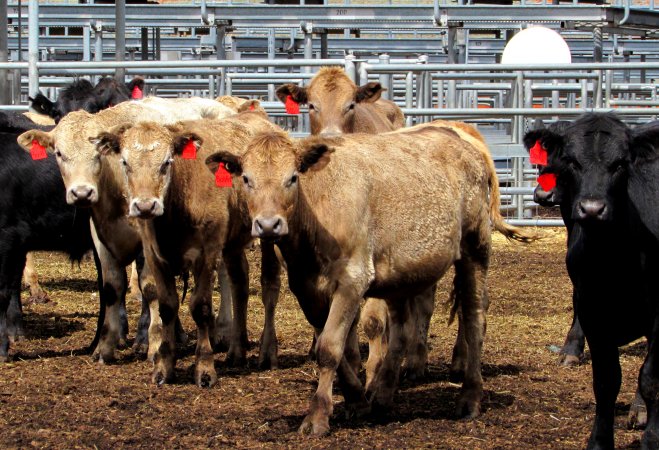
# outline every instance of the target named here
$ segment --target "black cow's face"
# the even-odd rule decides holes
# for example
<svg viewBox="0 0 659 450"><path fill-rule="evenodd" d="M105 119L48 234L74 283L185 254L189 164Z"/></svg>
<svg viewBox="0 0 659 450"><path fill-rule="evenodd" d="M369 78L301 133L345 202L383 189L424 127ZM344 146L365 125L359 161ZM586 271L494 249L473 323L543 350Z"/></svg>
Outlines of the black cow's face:
<svg viewBox="0 0 659 450"><path fill-rule="evenodd" d="M563 209L569 206L572 219L584 224L606 223L611 221L616 215L616 208L626 200L626 184L630 155L631 134L627 126L611 114L585 114L559 134L551 130L538 130L527 133L525 140L526 147L532 147L538 139L548 151L548 166L544 169L558 175L554 201L562 204Z"/></svg>

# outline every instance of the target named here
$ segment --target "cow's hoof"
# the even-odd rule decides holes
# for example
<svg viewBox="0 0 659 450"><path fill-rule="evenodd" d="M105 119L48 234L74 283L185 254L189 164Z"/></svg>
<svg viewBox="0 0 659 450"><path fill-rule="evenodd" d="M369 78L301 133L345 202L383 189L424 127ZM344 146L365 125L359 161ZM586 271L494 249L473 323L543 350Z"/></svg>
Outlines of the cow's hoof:
<svg viewBox="0 0 659 450"><path fill-rule="evenodd" d="M215 385L218 379L216 371L215 371L213 355L205 355L198 359L195 365L195 382L199 388L209 388Z"/></svg>
<svg viewBox="0 0 659 450"><path fill-rule="evenodd" d="M148 342L144 342L136 341L133 346L133 352L138 355L147 355L148 353Z"/></svg>
<svg viewBox="0 0 659 450"><path fill-rule="evenodd" d="M370 414L372 409L371 404L365 400L361 402L346 403L345 407L346 411L346 420L355 419L359 419L364 417Z"/></svg>
<svg viewBox="0 0 659 450"><path fill-rule="evenodd" d="M39 304L44 304L50 302L50 298L49 297L45 292L41 291L30 295L27 300L26 303Z"/></svg>
<svg viewBox="0 0 659 450"><path fill-rule="evenodd" d="M127 338L126 337L122 337L118 339L117 344L117 348L120 349L124 349L128 348Z"/></svg>
<svg viewBox="0 0 659 450"><path fill-rule="evenodd" d="M276 370L279 368L278 363L278 359L276 355L274 356L267 354L260 354L259 359L258 366L260 370Z"/></svg>
<svg viewBox="0 0 659 450"><path fill-rule="evenodd" d="M152 377L152 382L158 386L171 383L174 381L174 375L173 371L169 373L162 368L155 368Z"/></svg>
<svg viewBox="0 0 659 450"><path fill-rule="evenodd" d="M25 340L25 335L24 330L21 329L17 330L8 330L8 338L10 345L20 342Z"/></svg>
<svg viewBox="0 0 659 450"><path fill-rule="evenodd" d="M183 346L187 345L189 340L188 336L186 332L182 330L181 330L177 332L176 337L176 343L179 345Z"/></svg>
<svg viewBox="0 0 659 450"><path fill-rule="evenodd" d="M456 416L461 419L465 419L470 420L476 418L480 413L480 401L468 399L463 397L458 400L456 408Z"/></svg>
<svg viewBox="0 0 659 450"><path fill-rule="evenodd" d="M564 354L560 354L558 360L558 364L561 366L568 367L572 367L577 366L581 364L581 359L580 357L576 355Z"/></svg>
<svg viewBox="0 0 659 450"><path fill-rule="evenodd" d="M411 381L416 381L424 379L426 375L425 365L419 367L414 367L410 366L408 367L404 367L402 373L404 378Z"/></svg>
<svg viewBox="0 0 659 450"><path fill-rule="evenodd" d="M449 372L449 381L452 383L461 383L464 381L465 373L464 375L464 370L452 369Z"/></svg>
<svg viewBox="0 0 659 450"><path fill-rule="evenodd" d="M647 409L645 405L632 404L629 411L627 425L628 429L644 429L647 424Z"/></svg>
<svg viewBox="0 0 659 450"><path fill-rule="evenodd" d="M227 364L233 367L243 367L247 365L246 352L243 350L234 350L234 348L230 348L227 354L226 360Z"/></svg>
<svg viewBox="0 0 659 450"><path fill-rule="evenodd" d="M299 433L303 434L317 436L324 436L328 434L330 429L329 424L329 417L325 416L319 417L314 417L310 414L305 417L302 424L299 429Z"/></svg>
<svg viewBox="0 0 659 450"><path fill-rule="evenodd" d="M9 362L9 358L8 355L0 355L0 363L4 363Z"/></svg>

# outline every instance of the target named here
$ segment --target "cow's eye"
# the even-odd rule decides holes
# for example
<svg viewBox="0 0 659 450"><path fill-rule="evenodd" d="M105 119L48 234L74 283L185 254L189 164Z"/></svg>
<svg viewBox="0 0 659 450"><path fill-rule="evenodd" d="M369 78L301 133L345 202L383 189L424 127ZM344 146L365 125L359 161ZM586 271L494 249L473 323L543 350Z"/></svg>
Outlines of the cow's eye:
<svg viewBox="0 0 659 450"><path fill-rule="evenodd" d="M248 188L253 188L253 184L250 180L246 175L243 175L242 178L243 181L245 186Z"/></svg>
<svg viewBox="0 0 659 450"><path fill-rule="evenodd" d="M354 102L352 103L348 106L348 111L350 111L354 110L355 106L355 103Z"/></svg>
<svg viewBox="0 0 659 450"><path fill-rule="evenodd" d="M315 110L315 106L311 103L309 103L308 106L309 111L313 111Z"/></svg>
<svg viewBox="0 0 659 450"><path fill-rule="evenodd" d="M160 169L161 176L162 175L166 174L167 171L171 165L174 159L170 158L166 160L165 160L161 166Z"/></svg>
<svg viewBox="0 0 659 450"><path fill-rule="evenodd" d="M618 172L624 169L625 167L625 162L623 161L619 161L615 162L611 165L610 170L613 172Z"/></svg>
<svg viewBox="0 0 659 450"><path fill-rule="evenodd" d="M292 186L296 183L298 179L298 175L297 174L293 174L289 180L285 183L285 186L288 188Z"/></svg>
<svg viewBox="0 0 659 450"><path fill-rule="evenodd" d="M57 158L61 158L62 156L62 154L60 150L56 150L55 153L55 154Z"/></svg>

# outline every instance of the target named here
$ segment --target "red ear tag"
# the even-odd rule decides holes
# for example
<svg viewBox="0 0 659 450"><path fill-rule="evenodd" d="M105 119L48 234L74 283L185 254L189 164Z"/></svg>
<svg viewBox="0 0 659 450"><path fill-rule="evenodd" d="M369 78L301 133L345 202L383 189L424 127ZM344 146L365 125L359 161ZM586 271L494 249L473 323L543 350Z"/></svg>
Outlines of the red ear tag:
<svg viewBox="0 0 659 450"><path fill-rule="evenodd" d="M230 173L226 169L224 163L220 162L217 170L215 174L215 182L216 186L221 187L232 187L232 177Z"/></svg>
<svg viewBox="0 0 659 450"><path fill-rule="evenodd" d="M540 141L541 140L537 140L534 146L530 150L530 163L545 166L548 164L548 158L546 149L542 145Z"/></svg>
<svg viewBox="0 0 659 450"><path fill-rule="evenodd" d="M548 192L555 188L557 179L556 174L552 173L544 173L537 178L538 183L544 191Z"/></svg>
<svg viewBox="0 0 659 450"><path fill-rule="evenodd" d="M142 99L143 97L143 93L141 89L137 85L133 87L132 94L132 99Z"/></svg>
<svg viewBox="0 0 659 450"><path fill-rule="evenodd" d="M298 103L294 100L293 99L291 95L287 95L285 103L285 107L287 114L299 114L300 112L299 103Z"/></svg>
<svg viewBox="0 0 659 450"><path fill-rule="evenodd" d="M255 110L255 106L256 105L252 104L249 106L249 110L253 111Z"/></svg>
<svg viewBox="0 0 659 450"><path fill-rule="evenodd" d="M191 139L189 140L188 140L184 147L181 155L183 159L192 159L192 160L196 159L196 150L197 152L196 146L193 140Z"/></svg>
<svg viewBox="0 0 659 450"><path fill-rule="evenodd" d="M41 145L37 140L33 140L32 145L30 151L31 156L33 160L38 160L45 159L47 158L47 154L44 146Z"/></svg>

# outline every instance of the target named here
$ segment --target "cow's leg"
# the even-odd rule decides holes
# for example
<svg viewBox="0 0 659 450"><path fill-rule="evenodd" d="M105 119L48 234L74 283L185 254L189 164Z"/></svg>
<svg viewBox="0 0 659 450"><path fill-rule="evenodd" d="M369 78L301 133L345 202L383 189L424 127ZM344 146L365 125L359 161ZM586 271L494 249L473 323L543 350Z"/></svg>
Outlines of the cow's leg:
<svg viewBox="0 0 659 450"><path fill-rule="evenodd" d="M218 315L216 316L215 329L215 335L213 344L215 351L227 351L231 342L232 324L233 320L232 315L232 303L231 284L224 261L220 257L216 265L216 269L218 276L218 283L220 290L220 305Z"/></svg>
<svg viewBox="0 0 659 450"><path fill-rule="evenodd" d="M0 362L4 362L8 361L8 351L12 333L22 333L22 318L20 314L20 298L22 270L25 264L25 253L18 251L13 252L7 252L0 261ZM16 308L18 313L12 310L12 304Z"/></svg>
<svg viewBox="0 0 659 450"><path fill-rule="evenodd" d="M366 389L368 390L387 353L389 334L389 321L387 305L385 301L380 299L368 298L361 312L360 321L362 327L368 339L369 349L368 359L365 364L366 378Z"/></svg>
<svg viewBox="0 0 659 450"><path fill-rule="evenodd" d="M217 375L214 367L213 350L211 344L211 338L213 334L214 320L212 302L213 271L217 257L211 254L210 258L198 258L195 269L195 285L189 304L190 312L197 326L197 342L195 354L195 383L200 387L212 387L217 381Z"/></svg>
<svg viewBox="0 0 659 450"><path fill-rule="evenodd" d="M461 311L460 324L463 328L463 333L467 354L462 389L457 403L456 412L459 417L474 418L480 413L480 403L482 398L483 388L481 369L481 358L483 341L486 325L485 315L489 302L485 283L489 263L490 245L489 226L482 226L480 232L464 236L461 250L462 258L455 263L454 294Z"/></svg>
<svg viewBox="0 0 659 450"><path fill-rule="evenodd" d="M10 342L17 342L25 338L25 333L23 323L23 319L22 306L20 296L13 291L17 288L20 295L20 278L18 288L14 287L11 288L11 294L9 297L9 302L7 310L7 317L6 315L8 335Z"/></svg>
<svg viewBox="0 0 659 450"><path fill-rule="evenodd" d="M237 366L244 366L246 363L246 355L248 344L247 329L246 322L248 298L248 286L249 280L248 276L249 266L243 249L229 249L225 248L223 254L223 259L231 282L233 314L232 332L230 346L227 355L227 362L232 365Z"/></svg>
<svg viewBox="0 0 659 450"><path fill-rule="evenodd" d="M261 274L262 299L265 312L265 318L263 331L261 336L259 356L259 367L262 369L278 369L278 344L275 327L275 311L278 300L281 285L280 278L281 266L275 252L273 243L262 241L261 246L262 259Z"/></svg>
<svg viewBox="0 0 659 450"><path fill-rule="evenodd" d="M639 391L647 408L647 421L644 434L641 441L643 449L659 449L659 342L659 319L655 318L652 334L648 342L648 353L639 374Z"/></svg>
<svg viewBox="0 0 659 450"><path fill-rule="evenodd" d="M98 344L92 356L98 357L100 363L108 362L114 360L116 349L122 342L125 346L124 322L125 318L125 298L127 287L127 279L125 266L118 262L99 239L92 225L92 235L102 270L102 286L100 290L101 308L105 309L104 320L101 327Z"/></svg>
<svg viewBox="0 0 659 450"><path fill-rule="evenodd" d="M359 289L347 279L346 284L340 283L333 296L328 317L322 332L318 337L316 346L319 371L319 381L317 389L310 403L309 412L304 419L299 431L303 433L322 435L329 432L329 418L333 412L332 387L335 373L344 356L344 351L348 335L359 310L359 304L365 288Z"/></svg>
<svg viewBox="0 0 659 450"><path fill-rule="evenodd" d="M139 270L137 261L134 261L131 265L131 274L129 278L129 282L128 286L129 290L129 297L133 298L137 300L141 300L141 293L139 279Z"/></svg>
<svg viewBox="0 0 659 450"><path fill-rule="evenodd" d="M139 295L141 306L141 312L137 327L137 330L133 348L136 353L141 354L147 354L149 345L149 329L151 321L151 313L149 300L141 293L146 284L145 282L148 269L146 266L143 254L140 253L132 265L131 273L130 288L132 296ZM137 275L137 280L132 279L134 275Z"/></svg>
<svg viewBox="0 0 659 450"><path fill-rule="evenodd" d="M634 400L630 406L630 410L628 416L628 420L627 424L629 429L642 429L646 427L648 414L646 406L642 396L639 389L637 389Z"/></svg>
<svg viewBox="0 0 659 450"><path fill-rule="evenodd" d="M576 307L577 301L575 292L573 292L573 319L571 327L567 335L559 354L558 363L563 366L574 366L580 364L584 357L585 337L576 313Z"/></svg>
<svg viewBox="0 0 659 450"><path fill-rule="evenodd" d="M337 371L339 385L345 401L346 414L348 418L355 417L361 417L370 411L370 405L365 395L364 387L359 379L358 375L361 362L357 330L358 320L354 321L347 338L345 350Z"/></svg>
<svg viewBox="0 0 659 450"><path fill-rule="evenodd" d="M34 265L34 260L32 252L28 252L26 258L26 264L23 273L23 277L30 290L30 301L37 303L46 303L49 299L47 293L42 289L38 282L38 277Z"/></svg>
<svg viewBox="0 0 659 450"><path fill-rule="evenodd" d="M392 300L387 302L389 319L389 337L388 350L382 363L367 391L367 397L371 400L372 410L378 414L385 414L391 406L395 390L398 385L401 364L409 337L415 332L414 328L415 324L411 316L410 299Z"/></svg>
<svg viewBox="0 0 659 450"><path fill-rule="evenodd" d="M614 411L615 403L621 384L621 370L619 362L619 355L617 346L613 343L606 342L606 336L602 339L588 340L592 358L593 387L596 403L596 410L595 417L587 447L589 449L614 449Z"/></svg>
<svg viewBox="0 0 659 450"><path fill-rule="evenodd" d="M415 380L425 376L428 356L428 332L433 311L435 304L435 297L437 286L433 285L431 288L416 296L411 301L411 311L412 319L415 323L414 331L410 337L407 348L406 355L406 361L404 367L404 371L408 379Z"/></svg>
<svg viewBox="0 0 659 450"><path fill-rule="evenodd" d="M9 346L9 338L7 328L7 322L6 318L10 295L10 291L6 285L0 284L0 363L8 362L9 358L8 354ZM0 283L2 283L1 279Z"/></svg>
<svg viewBox="0 0 659 450"><path fill-rule="evenodd" d="M174 380L174 371L176 360L176 341L175 324L178 317L179 301L175 281L175 274L171 273L165 266L161 266L156 256L145 249L146 263L149 267L155 288L155 293L150 292L152 285L148 285L143 288L143 295L149 297L151 310L151 325L149 331L149 354L152 350L152 345L157 346L153 355L154 367L152 382L158 384L169 383ZM161 332L155 333L152 340L152 330ZM154 303L158 305L157 309L153 307ZM152 296L158 300L152 301Z"/></svg>

